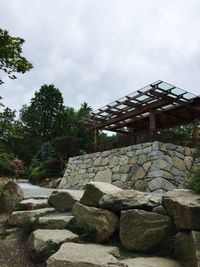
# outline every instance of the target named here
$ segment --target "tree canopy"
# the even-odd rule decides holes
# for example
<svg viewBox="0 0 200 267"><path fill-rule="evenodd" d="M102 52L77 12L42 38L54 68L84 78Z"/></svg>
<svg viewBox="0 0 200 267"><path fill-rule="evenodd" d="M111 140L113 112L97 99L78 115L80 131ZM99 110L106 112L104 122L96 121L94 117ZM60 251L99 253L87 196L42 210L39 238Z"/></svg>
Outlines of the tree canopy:
<svg viewBox="0 0 200 267"><path fill-rule="evenodd" d="M22 55L22 46L25 40L19 37L14 37L10 36L7 30L4 30L0 28L0 70L4 72L8 75L9 78L14 79L16 78L16 73L22 73L22 74L28 71L33 67L31 63L24 57ZM0 84L4 83L3 82L2 78L0 76Z"/></svg>
<svg viewBox="0 0 200 267"><path fill-rule="evenodd" d="M35 135L41 137L43 141L47 141L53 137L54 137L55 128L56 124L64 110L62 94L55 86L51 84L52 85L43 85L38 92L35 92L35 96L31 99L31 102L29 106L23 106L20 112L21 121L27 128L30 131Z"/></svg>

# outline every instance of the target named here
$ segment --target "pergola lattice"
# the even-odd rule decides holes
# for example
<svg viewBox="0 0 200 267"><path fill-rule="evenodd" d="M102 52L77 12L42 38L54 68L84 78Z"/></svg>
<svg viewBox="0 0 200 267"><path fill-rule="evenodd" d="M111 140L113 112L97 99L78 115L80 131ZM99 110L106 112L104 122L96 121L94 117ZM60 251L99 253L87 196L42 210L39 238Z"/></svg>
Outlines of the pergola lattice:
<svg viewBox="0 0 200 267"><path fill-rule="evenodd" d="M89 117L83 119L82 121L87 127L89 131L94 131L95 135L95 139L94 141L96 147L97 143L98 135L98 130L106 130L126 134L130 134L137 136L145 132L149 132L151 139L155 139L157 132L164 129L197 122L200 118L200 97L179 88L163 81L159 80L141 89L134 92L92 112ZM196 126L194 131L195 143L198 143L198 126Z"/></svg>

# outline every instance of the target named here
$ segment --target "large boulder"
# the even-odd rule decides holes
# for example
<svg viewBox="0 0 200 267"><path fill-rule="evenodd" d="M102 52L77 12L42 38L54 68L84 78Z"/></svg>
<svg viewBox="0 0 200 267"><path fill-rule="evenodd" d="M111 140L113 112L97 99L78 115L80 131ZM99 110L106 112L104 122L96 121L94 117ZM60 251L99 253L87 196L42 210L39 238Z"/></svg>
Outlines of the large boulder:
<svg viewBox="0 0 200 267"><path fill-rule="evenodd" d="M62 212L67 211L71 211L73 207L74 204L81 199L82 196L84 191L82 190L57 190L53 191L49 198L49 204L53 205L56 209L57 210Z"/></svg>
<svg viewBox="0 0 200 267"><path fill-rule="evenodd" d="M175 248L175 252L176 258L188 264L190 264L190 266L199 267L200 265L200 232L198 231L193 231L189 232L182 232L178 233L176 237Z"/></svg>
<svg viewBox="0 0 200 267"><path fill-rule="evenodd" d="M102 196L106 194L113 194L113 193L122 191L123 190L111 184L102 182L91 182L87 184L85 188L85 191L82 198L81 197L80 203L81 203L88 206L99 207L99 201Z"/></svg>
<svg viewBox="0 0 200 267"><path fill-rule="evenodd" d="M73 214L67 213L51 213L38 218L38 223L40 228L51 229L66 229L66 228L70 223L74 216L71 215Z"/></svg>
<svg viewBox="0 0 200 267"><path fill-rule="evenodd" d="M33 210L43 208L49 207L48 201L47 198L28 198L30 199L25 199L21 201L18 203L17 204L15 208L17 210Z"/></svg>
<svg viewBox="0 0 200 267"><path fill-rule="evenodd" d="M16 211L12 212L12 213L8 218L8 223L13 226L21 226L27 218L33 219L35 218L39 218L37 217L42 216L52 212L56 210L53 208L42 208L42 209L27 211Z"/></svg>
<svg viewBox="0 0 200 267"><path fill-rule="evenodd" d="M31 234L28 239L27 246L29 254L32 259L37 262L43 262L45 258L51 256L48 254L52 254L56 252L61 244L65 242L75 242L78 240L78 236L75 234L67 230L60 230L38 229L31 233Z"/></svg>
<svg viewBox="0 0 200 267"><path fill-rule="evenodd" d="M137 258L132 258L123 260L120 262L127 264L128 266L129 267L183 267L177 261L170 259L158 257L139 257Z"/></svg>
<svg viewBox="0 0 200 267"><path fill-rule="evenodd" d="M4 185L2 195L1 193L0 200L0 208L2 211L6 211L9 212L13 211L17 203L24 199L24 195L23 190L19 187L18 183L17 185L14 181L9 181L8 183Z"/></svg>
<svg viewBox="0 0 200 267"><path fill-rule="evenodd" d="M176 189L174 190L166 193L163 197L163 206L168 210L169 216L170 214L173 218L178 229L189 230L200 230L200 196L193 193L192 191L184 189Z"/></svg>
<svg viewBox="0 0 200 267"><path fill-rule="evenodd" d="M103 208L112 210L117 212L122 210L133 209L141 209L149 211L153 209L155 207L159 206L161 202L161 197L151 193L147 193L133 190L122 190L116 192L107 194L103 196L102 197L99 201L99 205Z"/></svg>
<svg viewBox="0 0 200 267"><path fill-rule="evenodd" d="M129 250L146 251L152 250L152 249L161 244L162 241L166 239L169 235L171 228L171 221L169 217L157 213L140 210L134 209L136 210L132 210L122 211L120 221L120 239L124 247Z"/></svg>
<svg viewBox="0 0 200 267"><path fill-rule="evenodd" d="M115 247L108 246L104 246L97 244L79 244L68 242L70 243L65 243L61 245L60 249L47 260L47 267L58 267L62 266L77 267L114 267L114 266L129 267L124 263L119 263L117 257L119 257L119 249Z"/></svg>
<svg viewBox="0 0 200 267"><path fill-rule="evenodd" d="M110 236L114 233L116 229L118 229L119 224L119 220L117 216L112 212L107 210L102 209L93 207L89 207L81 204L80 203L76 203L73 208L73 215L74 215L77 222L86 226L90 229L95 231L95 236L93 237L94 241L98 243L102 243L109 239Z"/></svg>

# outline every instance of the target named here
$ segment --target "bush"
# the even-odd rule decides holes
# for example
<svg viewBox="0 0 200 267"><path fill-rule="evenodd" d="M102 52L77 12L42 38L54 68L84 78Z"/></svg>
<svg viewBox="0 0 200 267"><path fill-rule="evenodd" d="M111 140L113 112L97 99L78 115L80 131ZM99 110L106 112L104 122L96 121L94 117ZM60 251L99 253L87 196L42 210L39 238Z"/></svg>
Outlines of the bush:
<svg viewBox="0 0 200 267"><path fill-rule="evenodd" d="M61 160L55 159L51 159L53 160L49 160L45 162L43 167L45 171L48 178L56 178L62 176L63 166L63 162L62 164Z"/></svg>
<svg viewBox="0 0 200 267"><path fill-rule="evenodd" d="M26 174L25 167L24 168L24 163L23 161L18 159L14 159L13 161L12 159L12 162L15 166L16 170L16 174L17 178L24 178Z"/></svg>
<svg viewBox="0 0 200 267"><path fill-rule="evenodd" d="M0 176L15 177L16 173L16 169L14 164L12 163L12 159L13 155L12 154L4 153L0 153Z"/></svg>
<svg viewBox="0 0 200 267"><path fill-rule="evenodd" d="M193 190L195 193L200 194L200 168L195 171L194 172L190 178L189 181L188 185L189 189Z"/></svg>
<svg viewBox="0 0 200 267"><path fill-rule="evenodd" d="M29 180L34 183L36 183L40 182L46 178L46 172L43 167L43 164L45 163L40 163L39 165L35 167L31 167L29 171Z"/></svg>
<svg viewBox="0 0 200 267"><path fill-rule="evenodd" d="M32 163L33 166L37 166L39 164L37 163L43 162L47 160L52 159L53 155L54 157L55 152L53 148L49 142L47 142L42 145L40 149L34 157Z"/></svg>

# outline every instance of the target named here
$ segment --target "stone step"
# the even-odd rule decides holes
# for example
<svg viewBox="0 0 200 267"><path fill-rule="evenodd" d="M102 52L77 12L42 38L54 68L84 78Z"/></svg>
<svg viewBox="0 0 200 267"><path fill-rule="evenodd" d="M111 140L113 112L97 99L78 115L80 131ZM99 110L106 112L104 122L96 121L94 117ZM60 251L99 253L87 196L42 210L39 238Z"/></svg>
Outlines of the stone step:
<svg viewBox="0 0 200 267"><path fill-rule="evenodd" d="M123 260L120 262L127 264L128 267L179 267L183 266L176 261L171 259L170 259L158 257L137 257L139 258L134 258Z"/></svg>
<svg viewBox="0 0 200 267"><path fill-rule="evenodd" d="M119 249L116 247L106 246L95 244L81 244L69 242L61 245L60 249L47 260L47 267L73 266L79 267L83 267L112 266L116 266L127 267L127 265L119 262L120 261L116 258L120 256L119 253Z"/></svg>
<svg viewBox="0 0 200 267"><path fill-rule="evenodd" d="M67 226L74 217L71 212L67 213L64 213L55 212L39 217L39 227L43 229L66 229Z"/></svg>
<svg viewBox="0 0 200 267"><path fill-rule="evenodd" d="M34 210L22 211L16 211L12 212L10 216L8 218L8 223L13 226L22 226L22 225L27 218L32 218L30 219L38 218L40 216L48 214L56 210L53 208L43 208L41 209Z"/></svg>
<svg viewBox="0 0 200 267"><path fill-rule="evenodd" d="M28 198L23 200L18 203L17 204L15 210L21 211L26 210L37 210L37 209L49 207L48 200L47 198Z"/></svg>
<svg viewBox="0 0 200 267"><path fill-rule="evenodd" d="M61 244L67 242L77 242L79 237L75 234L67 230L38 229L31 233L31 234L28 239L27 246L30 257L36 262L42 262L58 250Z"/></svg>
<svg viewBox="0 0 200 267"><path fill-rule="evenodd" d="M83 195L84 191L82 190L54 190L50 196L48 200L49 204L55 207L55 209L62 212L67 211L71 211L73 207L74 204L80 200Z"/></svg>

